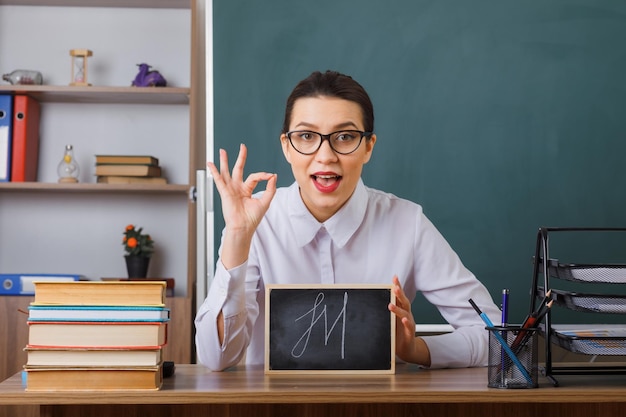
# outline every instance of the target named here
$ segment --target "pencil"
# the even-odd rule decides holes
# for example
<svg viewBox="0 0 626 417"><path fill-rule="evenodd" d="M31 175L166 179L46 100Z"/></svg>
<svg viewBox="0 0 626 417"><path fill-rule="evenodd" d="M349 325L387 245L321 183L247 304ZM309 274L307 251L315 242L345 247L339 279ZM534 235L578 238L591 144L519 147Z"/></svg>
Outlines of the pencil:
<svg viewBox="0 0 626 417"><path fill-rule="evenodd" d="M550 300L550 302L544 306L538 314L537 312L537 316L534 322L535 327L538 325L548 312L552 306L555 300ZM516 353L527 343L531 336L533 332L525 332L524 336L520 342L519 345L515 346L511 345L511 349ZM519 336L519 332L515 339L516 341Z"/></svg>
<svg viewBox="0 0 626 417"><path fill-rule="evenodd" d="M539 322L538 318L541 311L544 311L548 301L551 297L551 289L546 292L544 297L539 307L526 318L522 324L521 328L526 329L535 327ZM510 347L515 351L519 347L527 332L521 330L516 337ZM542 316L546 314L547 310Z"/></svg>
<svg viewBox="0 0 626 417"><path fill-rule="evenodd" d="M545 306L549 299L550 301L551 297L551 289L546 292L544 297L541 303L537 309L534 311L538 312L542 310Z"/></svg>
<svg viewBox="0 0 626 417"><path fill-rule="evenodd" d="M535 322L539 323L551 308L554 302L554 300L551 300L538 312L537 317L537 321Z"/></svg>

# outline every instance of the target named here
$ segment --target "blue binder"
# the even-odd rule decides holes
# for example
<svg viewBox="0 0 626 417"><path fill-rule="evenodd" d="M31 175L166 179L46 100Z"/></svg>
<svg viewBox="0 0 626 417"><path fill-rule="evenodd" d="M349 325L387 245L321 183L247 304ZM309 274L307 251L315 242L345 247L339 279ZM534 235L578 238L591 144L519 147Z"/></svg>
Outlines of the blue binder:
<svg viewBox="0 0 626 417"><path fill-rule="evenodd" d="M10 181L11 164L12 154L12 123L13 113L12 109L13 97L10 95L0 95L0 182L6 182Z"/></svg>
<svg viewBox="0 0 626 417"><path fill-rule="evenodd" d="M34 286L34 282L39 281L78 281L85 277L80 275L70 274L8 274L0 273L0 296L7 295L34 295L35 291Z"/></svg>

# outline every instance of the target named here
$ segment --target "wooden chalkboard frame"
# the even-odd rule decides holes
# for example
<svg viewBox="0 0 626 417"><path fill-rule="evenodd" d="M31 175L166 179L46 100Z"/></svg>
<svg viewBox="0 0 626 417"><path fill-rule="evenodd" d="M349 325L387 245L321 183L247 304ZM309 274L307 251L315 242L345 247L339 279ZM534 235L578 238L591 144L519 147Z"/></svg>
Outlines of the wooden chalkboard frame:
<svg viewBox="0 0 626 417"><path fill-rule="evenodd" d="M395 303L395 296L390 285L358 284L291 284L271 284L266 287L265 302L265 374L391 374L395 374L395 315L388 311L387 303ZM324 316L328 321L328 327L332 326L333 322L343 316L342 324L344 331L341 337L345 337L345 331L360 335L364 333L361 329L357 330L349 324L361 321L355 319L353 309L348 312L347 307L360 308L358 318L365 316L375 317L377 322L367 328L367 341L359 344L359 358L368 358L366 363L341 359L341 365L315 363L304 365L297 359L291 358L276 366L284 357L275 348L278 344L271 327L281 325L280 336L285 337L286 330L293 330L298 332L294 337L303 332L302 328L295 325L296 318L311 315L312 320L316 315L315 308L323 304L324 314L327 305L323 299L330 295L332 299L330 303L343 300L341 314L332 317L334 307L329 305L331 310L330 317ZM278 308L275 299L287 292L291 299L291 306ZM296 314L292 314L293 305L304 297L309 301L313 300L313 306L303 304ZM368 355L362 349L369 349L370 346L378 351L373 355ZM389 341L383 344L373 343L378 337ZM349 299L350 295L359 297L357 303L347 304L355 298ZM289 309L289 315L276 316L282 310ZM325 333L325 344L330 339L329 332ZM284 323L284 316L288 316L290 323ZM378 319L379 312L384 306L384 310ZM343 338L340 350L344 351ZM314 324L306 332L312 332ZM309 366L305 370L299 366ZM386 328L387 318L390 327ZM377 309L373 313L372 308ZM307 296L311 292L311 297Z"/></svg>

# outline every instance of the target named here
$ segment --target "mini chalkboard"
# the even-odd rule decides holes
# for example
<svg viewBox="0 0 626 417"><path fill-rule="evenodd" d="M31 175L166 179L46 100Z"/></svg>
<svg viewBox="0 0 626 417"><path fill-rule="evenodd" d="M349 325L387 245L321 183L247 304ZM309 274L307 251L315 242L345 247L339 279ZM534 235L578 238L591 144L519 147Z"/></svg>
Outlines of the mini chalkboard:
<svg viewBox="0 0 626 417"><path fill-rule="evenodd" d="M266 289L265 322L265 373L352 373L393 374L395 370L395 317L388 309L388 304L396 301L390 285L269 285Z"/></svg>

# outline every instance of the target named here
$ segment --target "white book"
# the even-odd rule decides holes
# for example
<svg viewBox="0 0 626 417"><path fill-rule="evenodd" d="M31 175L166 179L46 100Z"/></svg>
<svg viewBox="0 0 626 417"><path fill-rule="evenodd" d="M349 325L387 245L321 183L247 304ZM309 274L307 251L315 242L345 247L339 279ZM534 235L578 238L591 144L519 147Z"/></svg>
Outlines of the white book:
<svg viewBox="0 0 626 417"><path fill-rule="evenodd" d="M141 366L154 366L159 365L162 361L162 349L82 349L78 348L72 349L58 349L50 348L42 349L27 347L24 349L27 354L27 366L32 367L71 366L71 367L124 366L132 367Z"/></svg>

